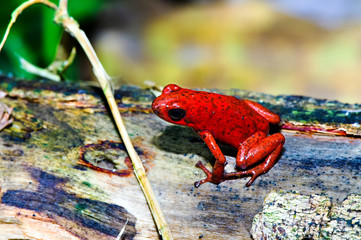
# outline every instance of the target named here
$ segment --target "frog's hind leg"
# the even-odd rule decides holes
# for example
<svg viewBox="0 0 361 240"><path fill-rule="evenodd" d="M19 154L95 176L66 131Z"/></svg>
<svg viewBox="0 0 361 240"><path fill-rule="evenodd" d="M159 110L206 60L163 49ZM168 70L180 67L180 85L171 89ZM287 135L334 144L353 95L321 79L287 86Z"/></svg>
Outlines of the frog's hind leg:
<svg viewBox="0 0 361 240"><path fill-rule="evenodd" d="M273 167L279 156L282 150L285 140L284 136L280 132L266 137L264 133L258 132L246 140L240 147L237 156L236 161L237 167L244 169L251 166L255 166L248 170L241 171L233 173L229 173L224 175L224 180L238 178L247 176L251 176L251 179L247 182L246 186L249 187L254 181L257 177L269 171ZM255 165L256 164L263 160L265 159L261 164Z"/></svg>
<svg viewBox="0 0 361 240"><path fill-rule="evenodd" d="M279 116L268 109L264 107L260 104L259 103L248 100L243 100L245 103L259 114L264 117L268 121L273 124L278 124L280 121L281 120Z"/></svg>
<svg viewBox="0 0 361 240"><path fill-rule="evenodd" d="M261 131L257 132L248 138L242 143L238 149L236 160L236 166L242 169L246 169L250 165L248 158L248 154L251 148L253 147L263 139L267 138L266 137L266 133Z"/></svg>

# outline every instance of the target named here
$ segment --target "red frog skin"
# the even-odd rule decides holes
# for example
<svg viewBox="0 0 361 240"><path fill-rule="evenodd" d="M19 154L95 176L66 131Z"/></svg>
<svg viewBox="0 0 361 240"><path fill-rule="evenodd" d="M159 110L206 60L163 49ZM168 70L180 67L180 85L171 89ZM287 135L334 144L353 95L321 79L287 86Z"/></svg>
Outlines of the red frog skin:
<svg viewBox="0 0 361 240"><path fill-rule="evenodd" d="M281 121L279 116L261 105L253 101L238 99L232 96L228 96L219 94L193 90L182 88L174 84L170 84L163 89L162 94L155 99L152 104L152 109L156 115L168 122L193 128L204 141L216 159L212 173L199 161L196 166L204 171L206 178L202 180L195 182L195 187L199 187L203 183L210 182L217 185L224 181L234 179L251 176L250 180L246 184L247 187L251 186L257 177L265 173L271 169L277 160L282 150L285 140L284 136L280 133L276 133L268 136L269 128L269 124L277 124ZM236 172L229 173L225 173L224 168L227 163L225 157L217 144L216 140L224 143L238 149L236 160Z"/></svg>

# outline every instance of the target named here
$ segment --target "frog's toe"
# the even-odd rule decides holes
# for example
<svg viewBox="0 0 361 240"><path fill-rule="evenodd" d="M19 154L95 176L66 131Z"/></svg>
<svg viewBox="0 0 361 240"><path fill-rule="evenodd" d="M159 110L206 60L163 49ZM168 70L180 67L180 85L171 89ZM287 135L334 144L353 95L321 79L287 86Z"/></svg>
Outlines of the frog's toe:
<svg viewBox="0 0 361 240"><path fill-rule="evenodd" d="M198 161L195 165L196 167L202 169L203 171L207 176L207 178L211 176L211 172L203 165L201 161Z"/></svg>
<svg viewBox="0 0 361 240"><path fill-rule="evenodd" d="M195 187L197 188L201 185L205 183L210 181L211 180L207 178L199 181L196 181L194 184Z"/></svg>
<svg viewBox="0 0 361 240"><path fill-rule="evenodd" d="M202 163L203 162L199 161L194 165L198 168L202 169L204 173L205 173L207 177L205 179L198 181L194 183L194 186L197 188L204 183L209 182L211 182L211 178L212 174Z"/></svg>
<svg viewBox="0 0 361 240"><path fill-rule="evenodd" d="M258 176L252 176L250 180L246 183L246 187L250 187Z"/></svg>

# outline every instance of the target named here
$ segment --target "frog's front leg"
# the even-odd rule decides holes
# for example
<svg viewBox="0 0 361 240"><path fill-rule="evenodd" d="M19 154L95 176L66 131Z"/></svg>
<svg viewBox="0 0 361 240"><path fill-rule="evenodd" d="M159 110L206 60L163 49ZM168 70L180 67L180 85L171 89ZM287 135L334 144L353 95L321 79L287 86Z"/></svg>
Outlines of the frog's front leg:
<svg viewBox="0 0 361 240"><path fill-rule="evenodd" d="M214 184L218 184L225 180L223 179L224 173L224 169L226 164L226 160L217 143L213 136L209 131L205 130L206 131L202 131L198 132L199 136L201 137L208 147L215 158L216 160L213 169L212 173L200 162L202 161L197 162L196 167L202 169L207 176L205 179L198 181L194 183L195 187L199 187L202 183L210 182Z"/></svg>
<svg viewBox="0 0 361 240"><path fill-rule="evenodd" d="M283 147L285 140L284 136L280 132L266 137L265 133L261 132L257 132L244 141L241 145L237 154L236 163L237 167L244 169L251 167L253 167L248 170L232 173L226 174L224 177L225 180L238 178L240 177L251 176L251 179L247 182L246 186L249 187L254 181L257 177L269 171L273 167L279 156ZM264 161L259 164L262 160Z"/></svg>

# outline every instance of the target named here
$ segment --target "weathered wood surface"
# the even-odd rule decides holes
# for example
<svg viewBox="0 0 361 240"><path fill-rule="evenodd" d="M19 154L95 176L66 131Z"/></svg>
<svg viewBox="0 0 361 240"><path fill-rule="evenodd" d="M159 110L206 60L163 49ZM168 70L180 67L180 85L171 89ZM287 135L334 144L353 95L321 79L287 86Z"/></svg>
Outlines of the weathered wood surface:
<svg viewBox="0 0 361 240"><path fill-rule="evenodd" d="M7 96L0 100L14 108L14 124L0 133L0 177L1 181L0 230L0 239L114 239L128 219L124 239L159 239L143 195L134 177L130 172L126 153L99 91L89 87L39 81L24 82L2 77L0 81L0 91L6 92ZM302 134L295 131L281 130L286 138L285 150L275 167L268 173L258 178L250 188L245 187L246 179L225 182L219 185L205 184L197 189L193 187L193 182L204 177L203 173L193 165L200 159L211 169L212 157L205 145L191 129L168 124L151 113L150 106L153 96L149 91L124 86L115 94L130 135L147 169L148 176L162 207L175 239L249 239L253 217L261 211L263 199L273 189L296 190L304 194L326 193L336 202L341 202L349 193L360 193L360 183L361 139L353 136L359 136L359 106L297 97L277 97L234 90L223 93L257 100L281 115L287 129L299 129L331 133L326 135ZM116 169L118 174L110 174L84 166L88 162L111 170ZM222 148L229 156L236 156L233 150ZM79 161L81 151L85 161ZM311 116L309 121L300 117ZM330 135L341 134L346 136Z"/></svg>

